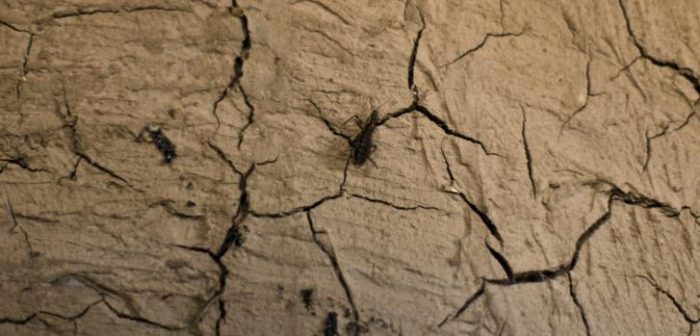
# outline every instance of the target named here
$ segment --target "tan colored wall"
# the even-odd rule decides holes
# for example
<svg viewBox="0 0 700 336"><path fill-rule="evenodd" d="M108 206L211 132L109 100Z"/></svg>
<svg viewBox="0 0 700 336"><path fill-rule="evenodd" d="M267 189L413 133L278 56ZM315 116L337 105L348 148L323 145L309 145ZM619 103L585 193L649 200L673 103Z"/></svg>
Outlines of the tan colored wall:
<svg viewBox="0 0 700 336"><path fill-rule="evenodd" d="M0 335L589 335L700 335L700 2L695 0L473 1L240 0L238 4L213 0L4 0L0 2L0 232ZM374 136L354 141L362 129L351 118L366 119L376 108L378 121L363 127ZM353 153L361 162L363 152L371 159L361 165L348 161Z"/></svg>

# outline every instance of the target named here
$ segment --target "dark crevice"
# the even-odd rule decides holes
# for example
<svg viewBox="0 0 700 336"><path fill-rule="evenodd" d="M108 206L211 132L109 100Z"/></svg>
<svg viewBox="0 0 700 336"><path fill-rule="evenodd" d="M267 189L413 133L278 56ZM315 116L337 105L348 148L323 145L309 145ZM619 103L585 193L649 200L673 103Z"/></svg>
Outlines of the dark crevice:
<svg viewBox="0 0 700 336"><path fill-rule="evenodd" d="M219 336L220 334L221 336L221 324L225 319L227 315L226 306L225 307L225 302L223 299L219 298L218 302L219 316L216 321L215 328L215 335Z"/></svg>
<svg viewBox="0 0 700 336"><path fill-rule="evenodd" d="M497 261L504 271L509 281L513 281L514 280L514 276L512 268L506 258L499 252L491 247L488 243L489 242L485 242L485 244L487 248L490 253Z"/></svg>
<svg viewBox="0 0 700 336"><path fill-rule="evenodd" d="M9 159L0 159L0 162L4 162L8 165L15 165L23 169L24 170L34 173L35 172L47 172L47 170L40 168L34 168L30 166L24 157L15 157L17 158Z"/></svg>
<svg viewBox="0 0 700 336"><path fill-rule="evenodd" d="M249 111L247 120L245 125L239 130L237 146L240 150L240 148L244 139L244 135L246 130L252 125L254 121L254 117L255 109L250 101L248 96L244 90L241 84L239 82L238 88L244 99L244 102Z"/></svg>
<svg viewBox="0 0 700 336"><path fill-rule="evenodd" d="M451 61L445 64L440 67L446 67L451 65L457 62L475 52L485 46L489 39L493 38L510 37L515 37L520 36L525 33L526 29L524 29L517 33L509 33L511 32L503 33L487 33L480 43L476 46L464 52Z"/></svg>
<svg viewBox="0 0 700 336"><path fill-rule="evenodd" d="M559 133L559 137L563 131L572 119L586 108L589 102L590 97L593 97L597 95L592 93L592 85L591 81L590 72L592 59L589 55L589 57L586 68L586 78L587 82L586 91L586 95L584 103L579 107L570 115L569 115L560 128Z"/></svg>
<svg viewBox="0 0 700 336"><path fill-rule="evenodd" d="M642 58L649 60L654 65L671 69L678 73L691 83L699 96L700 94L700 80L696 74L694 74L693 70L689 68L681 66L671 61L661 60L649 54L646 48L642 45L634 32L628 12L623 0L619 0L619 2L626 25L627 31L630 36L632 41L638 50Z"/></svg>
<svg viewBox="0 0 700 336"><path fill-rule="evenodd" d="M240 176L244 174L242 171L238 170L238 169L235 165L226 155L220 147L211 142L207 142L207 144L211 149L215 151L221 160L225 162L234 173L235 174Z"/></svg>
<svg viewBox="0 0 700 336"><path fill-rule="evenodd" d="M233 66L233 70L227 85L221 92L213 104L213 108L212 112L216 118L217 124L216 132L219 128L221 123L217 112L219 103L225 99L233 88L238 84L243 75L244 61L248 58L252 45L249 27L248 19L241 7L239 7L236 0L232 0L229 11L233 17L237 17L240 23L243 34L244 37L240 47L238 56L235 57ZM244 99L246 99L246 104L248 104L247 98L244 94ZM242 93L244 91L240 88Z"/></svg>
<svg viewBox="0 0 700 336"><path fill-rule="evenodd" d="M403 210L401 211L410 210L415 210L419 209L428 210L441 210L435 207L419 205L413 206L403 206L394 204L388 201L372 198L365 196L357 194L350 194L349 197L361 199L369 202L374 203L385 205L393 208L397 210Z"/></svg>
<svg viewBox="0 0 700 336"><path fill-rule="evenodd" d="M107 300L103 300L104 305L116 316L121 319L124 319L145 324L162 329L173 331L180 330L184 329L184 328L165 325L149 320L139 316L134 316L122 313L110 304Z"/></svg>
<svg viewBox="0 0 700 336"><path fill-rule="evenodd" d="M333 312L329 312L326 317L325 321L324 336L336 336L338 335L337 326L337 313Z"/></svg>
<svg viewBox="0 0 700 336"><path fill-rule="evenodd" d="M663 203L633 192L625 192L616 186L606 181L597 181L590 184L604 184L610 186L607 208L606 212L602 215L581 234L576 242L574 252L569 262L564 264L547 269L526 271L514 273L511 277L496 279L484 279L484 284L500 286L511 286L526 283L539 283L552 280L564 275L568 275L576 266L578 262L580 253L583 247L591 238L598 229L610 219L612 215L613 205L615 201L621 202L628 205L641 207L647 209L657 209L663 214L668 217L675 217L679 215L679 211ZM438 325L441 326L447 322L456 318L474 301L483 294L483 284L481 289L468 298L464 306L454 314L449 315ZM490 252L505 269L510 265L502 255L496 253L487 245ZM697 323L698 321L690 319L690 323Z"/></svg>
<svg viewBox="0 0 700 336"><path fill-rule="evenodd" d="M19 318L14 318L6 317L0 318L0 324L13 324L18 325L25 324L29 322L37 316L37 315L38 314L34 313L25 317Z"/></svg>
<svg viewBox="0 0 700 336"><path fill-rule="evenodd" d="M304 304L305 309L309 312L313 313L313 305L314 289L312 288L305 288L300 291L300 295Z"/></svg>
<svg viewBox="0 0 700 336"><path fill-rule="evenodd" d="M217 250L215 256L219 259L225 255L231 247L234 244L239 247L244 243L245 238L243 232L245 228L242 223L248 215L250 207L249 201L249 197L247 189L247 180L252 174L255 168L255 162L240 176L239 185L239 189L241 193L238 203L237 209L231 221L231 225L227 232L223 242Z"/></svg>
<svg viewBox="0 0 700 336"><path fill-rule="evenodd" d="M586 313L576 294L571 273L568 273L567 275L569 283L569 293L580 314L582 322L584 326L587 336L591 336L590 327Z"/></svg>
<svg viewBox="0 0 700 336"><path fill-rule="evenodd" d="M305 211L312 237L315 243L326 255L331 263L337 278L340 284L343 289L351 309L352 319L352 323L356 326L360 327L361 320L349 285L343 273L334 250L330 247L326 246L318 239L317 234L322 234L314 228L314 224L311 215L310 210ZM351 335L357 335L359 332L359 328L353 328Z"/></svg>
<svg viewBox="0 0 700 336"><path fill-rule="evenodd" d="M526 132L526 127L527 119L525 111L523 106L521 104L521 110L523 118L521 133L525 154L528 176L532 191L534 200L537 198L537 190L535 182L533 175L532 158L527 139Z"/></svg>
<svg viewBox="0 0 700 336"><path fill-rule="evenodd" d="M498 240L501 245L503 244L503 239L499 232L497 227L493 221L489 217L484 210L480 209L476 204L469 200L467 196L462 192L453 192L458 195L459 195L462 200L466 203L473 212L477 214L491 234L493 236Z"/></svg>
<svg viewBox="0 0 700 336"><path fill-rule="evenodd" d="M414 99L417 98L417 88L414 81L414 73L417 56L420 41L423 33L426 27L426 24L422 12L418 9L417 9L421 20L422 26L418 32L415 40L413 46L409 61L408 68L408 74L407 79L408 83L408 87L412 92L414 96Z"/></svg>

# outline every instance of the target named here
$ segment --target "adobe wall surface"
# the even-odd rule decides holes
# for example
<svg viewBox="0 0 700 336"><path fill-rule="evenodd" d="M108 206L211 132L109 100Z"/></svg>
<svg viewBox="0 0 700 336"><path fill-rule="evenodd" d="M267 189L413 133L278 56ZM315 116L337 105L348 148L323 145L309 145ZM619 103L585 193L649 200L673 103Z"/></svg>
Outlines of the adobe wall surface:
<svg viewBox="0 0 700 336"><path fill-rule="evenodd" d="M400 1L262 0L258 1L174 0L3 0L0 9L0 335L700 335L700 9L697 0L473 1ZM374 109L378 119L367 122Z"/></svg>

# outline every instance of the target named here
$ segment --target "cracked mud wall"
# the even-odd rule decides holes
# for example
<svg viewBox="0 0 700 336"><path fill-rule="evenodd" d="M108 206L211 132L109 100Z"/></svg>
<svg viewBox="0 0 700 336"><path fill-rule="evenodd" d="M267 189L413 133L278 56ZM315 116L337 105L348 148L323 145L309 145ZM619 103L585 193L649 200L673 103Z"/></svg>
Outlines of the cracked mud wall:
<svg viewBox="0 0 700 336"><path fill-rule="evenodd" d="M298 1L0 0L0 276L0 335L700 335L700 2L694 1L589 0L585 1ZM370 154L362 166L350 161L359 150ZM354 140L371 126L371 143ZM379 113L376 123L363 123L374 109Z"/></svg>

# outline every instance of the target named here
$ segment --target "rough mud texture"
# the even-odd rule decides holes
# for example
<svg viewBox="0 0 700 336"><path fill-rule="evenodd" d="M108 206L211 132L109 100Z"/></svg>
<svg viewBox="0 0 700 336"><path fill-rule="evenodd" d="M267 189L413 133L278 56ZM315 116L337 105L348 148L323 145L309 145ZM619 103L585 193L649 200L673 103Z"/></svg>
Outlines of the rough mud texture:
<svg viewBox="0 0 700 336"><path fill-rule="evenodd" d="M0 5L0 335L700 335L700 2L693 0L480 1L180 0L3 0Z"/></svg>

